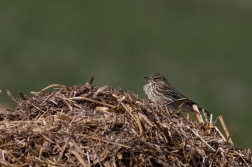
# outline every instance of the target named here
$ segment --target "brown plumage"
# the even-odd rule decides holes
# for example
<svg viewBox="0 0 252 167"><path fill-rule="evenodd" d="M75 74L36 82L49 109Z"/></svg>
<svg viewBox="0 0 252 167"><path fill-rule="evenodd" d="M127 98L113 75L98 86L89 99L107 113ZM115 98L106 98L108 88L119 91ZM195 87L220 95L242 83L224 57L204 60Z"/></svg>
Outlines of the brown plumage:
<svg viewBox="0 0 252 167"><path fill-rule="evenodd" d="M165 78L163 75L157 73L153 73L149 77L145 77L143 78L148 79L149 83L145 85L144 85L143 89L150 100L156 103L161 104L167 104L169 108L170 107L178 109L186 110L190 110L194 111L194 110L192 106L194 104L198 104L192 101L182 94L177 91ZM198 109L201 111L204 109L200 108ZM208 112L204 110L207 114L209 114Z"/></svg>

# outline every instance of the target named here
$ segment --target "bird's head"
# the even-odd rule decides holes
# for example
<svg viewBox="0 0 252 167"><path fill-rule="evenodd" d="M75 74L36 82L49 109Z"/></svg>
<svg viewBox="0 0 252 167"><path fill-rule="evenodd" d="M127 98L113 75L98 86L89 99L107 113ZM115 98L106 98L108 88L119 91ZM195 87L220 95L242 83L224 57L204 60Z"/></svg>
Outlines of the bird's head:
<svg viewBox="0 0 252 167"><path fill-rule="evenodd" d="M167 81L163 75L156 73L151 74L149 77L143 77L146 79L151 83L154 83L167 82Z"/></svg>

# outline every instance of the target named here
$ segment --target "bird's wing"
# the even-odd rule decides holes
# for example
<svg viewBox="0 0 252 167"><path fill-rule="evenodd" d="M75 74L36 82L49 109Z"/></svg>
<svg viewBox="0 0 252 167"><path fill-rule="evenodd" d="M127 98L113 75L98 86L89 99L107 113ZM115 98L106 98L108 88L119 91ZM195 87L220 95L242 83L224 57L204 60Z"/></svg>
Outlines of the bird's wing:
<svg viewBox="0 0 252 167"><path fill-rule="evenodd" d="M167 95L175 100L177 100L185 98L189 101L186 103L192 104L196 104L196 105L198 104L192 101L182 94L178 92L175 88L169 88L165 89Z"/></svg>
<svg viewBox="0 0 252 167"><path fill-rule="evenodd" d="M174 88L166 88L165 91L168 97L169 96L171 97L175 100L183 98L187 98L185 96L181 94Z"/></svg>

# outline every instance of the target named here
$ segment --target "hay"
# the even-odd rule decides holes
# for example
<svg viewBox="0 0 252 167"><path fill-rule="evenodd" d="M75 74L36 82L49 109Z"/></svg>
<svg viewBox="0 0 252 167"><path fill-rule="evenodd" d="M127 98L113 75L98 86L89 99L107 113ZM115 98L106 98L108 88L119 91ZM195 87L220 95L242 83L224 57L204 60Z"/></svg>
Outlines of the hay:
<svg viewBox="0 0 252 167"><path fill-rule="evenodd" d="M170 166L179 166L183 167L192 166L252 166L252 159L250 150L245 150L236 148L226 141L216 128L211 128L207 122L200 123L194 122L177 112L171 111L166 108L144 100L138 99L136 95L117 89L108 88L108 86L100 87L94 87L91 82L80 86L67 87L63 85L51 85L39 92L31 92L34 96L30 98L21 93L22 100L16 99L9 94L13 100L17 102L18 106L15 112L0 112L0 166L62 166L82 166L86 167L97 166L111 167L146 166ZM46 89L57 86L52 92Z"/></svg>

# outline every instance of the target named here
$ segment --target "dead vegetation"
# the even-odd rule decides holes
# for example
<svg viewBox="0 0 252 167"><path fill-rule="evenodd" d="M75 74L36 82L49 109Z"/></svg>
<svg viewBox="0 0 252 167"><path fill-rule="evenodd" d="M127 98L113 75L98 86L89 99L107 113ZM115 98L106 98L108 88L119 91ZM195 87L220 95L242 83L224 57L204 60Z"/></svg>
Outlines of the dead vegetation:
<svg viewBox="0 0 252 167"><path fill-rule="evenodd" d="M8 166L12 167L29 166L63 166L67 167L71 166L98 167L102 166L107 167L120 167L139 166L158 167L164 166L169 167L208 166L217 167L252 166L252 157L249 149L245 150L236 148L225 139L218 130L205 121L201 123L193 122L192 118L188 118L175 111L169 111L166 107L160 106L144 100L138 99L136 95L117 89L108 88L108 86L98 87L93 87L92 82L79 86L68 87L61 85L52 85L39 92L32 92L33 96L31 98L21 94L22 100L17 100L9 94L18 105L15 112L0 112L0 166ZM54 87L54 91L48 91L49 87Z"/></svg>

